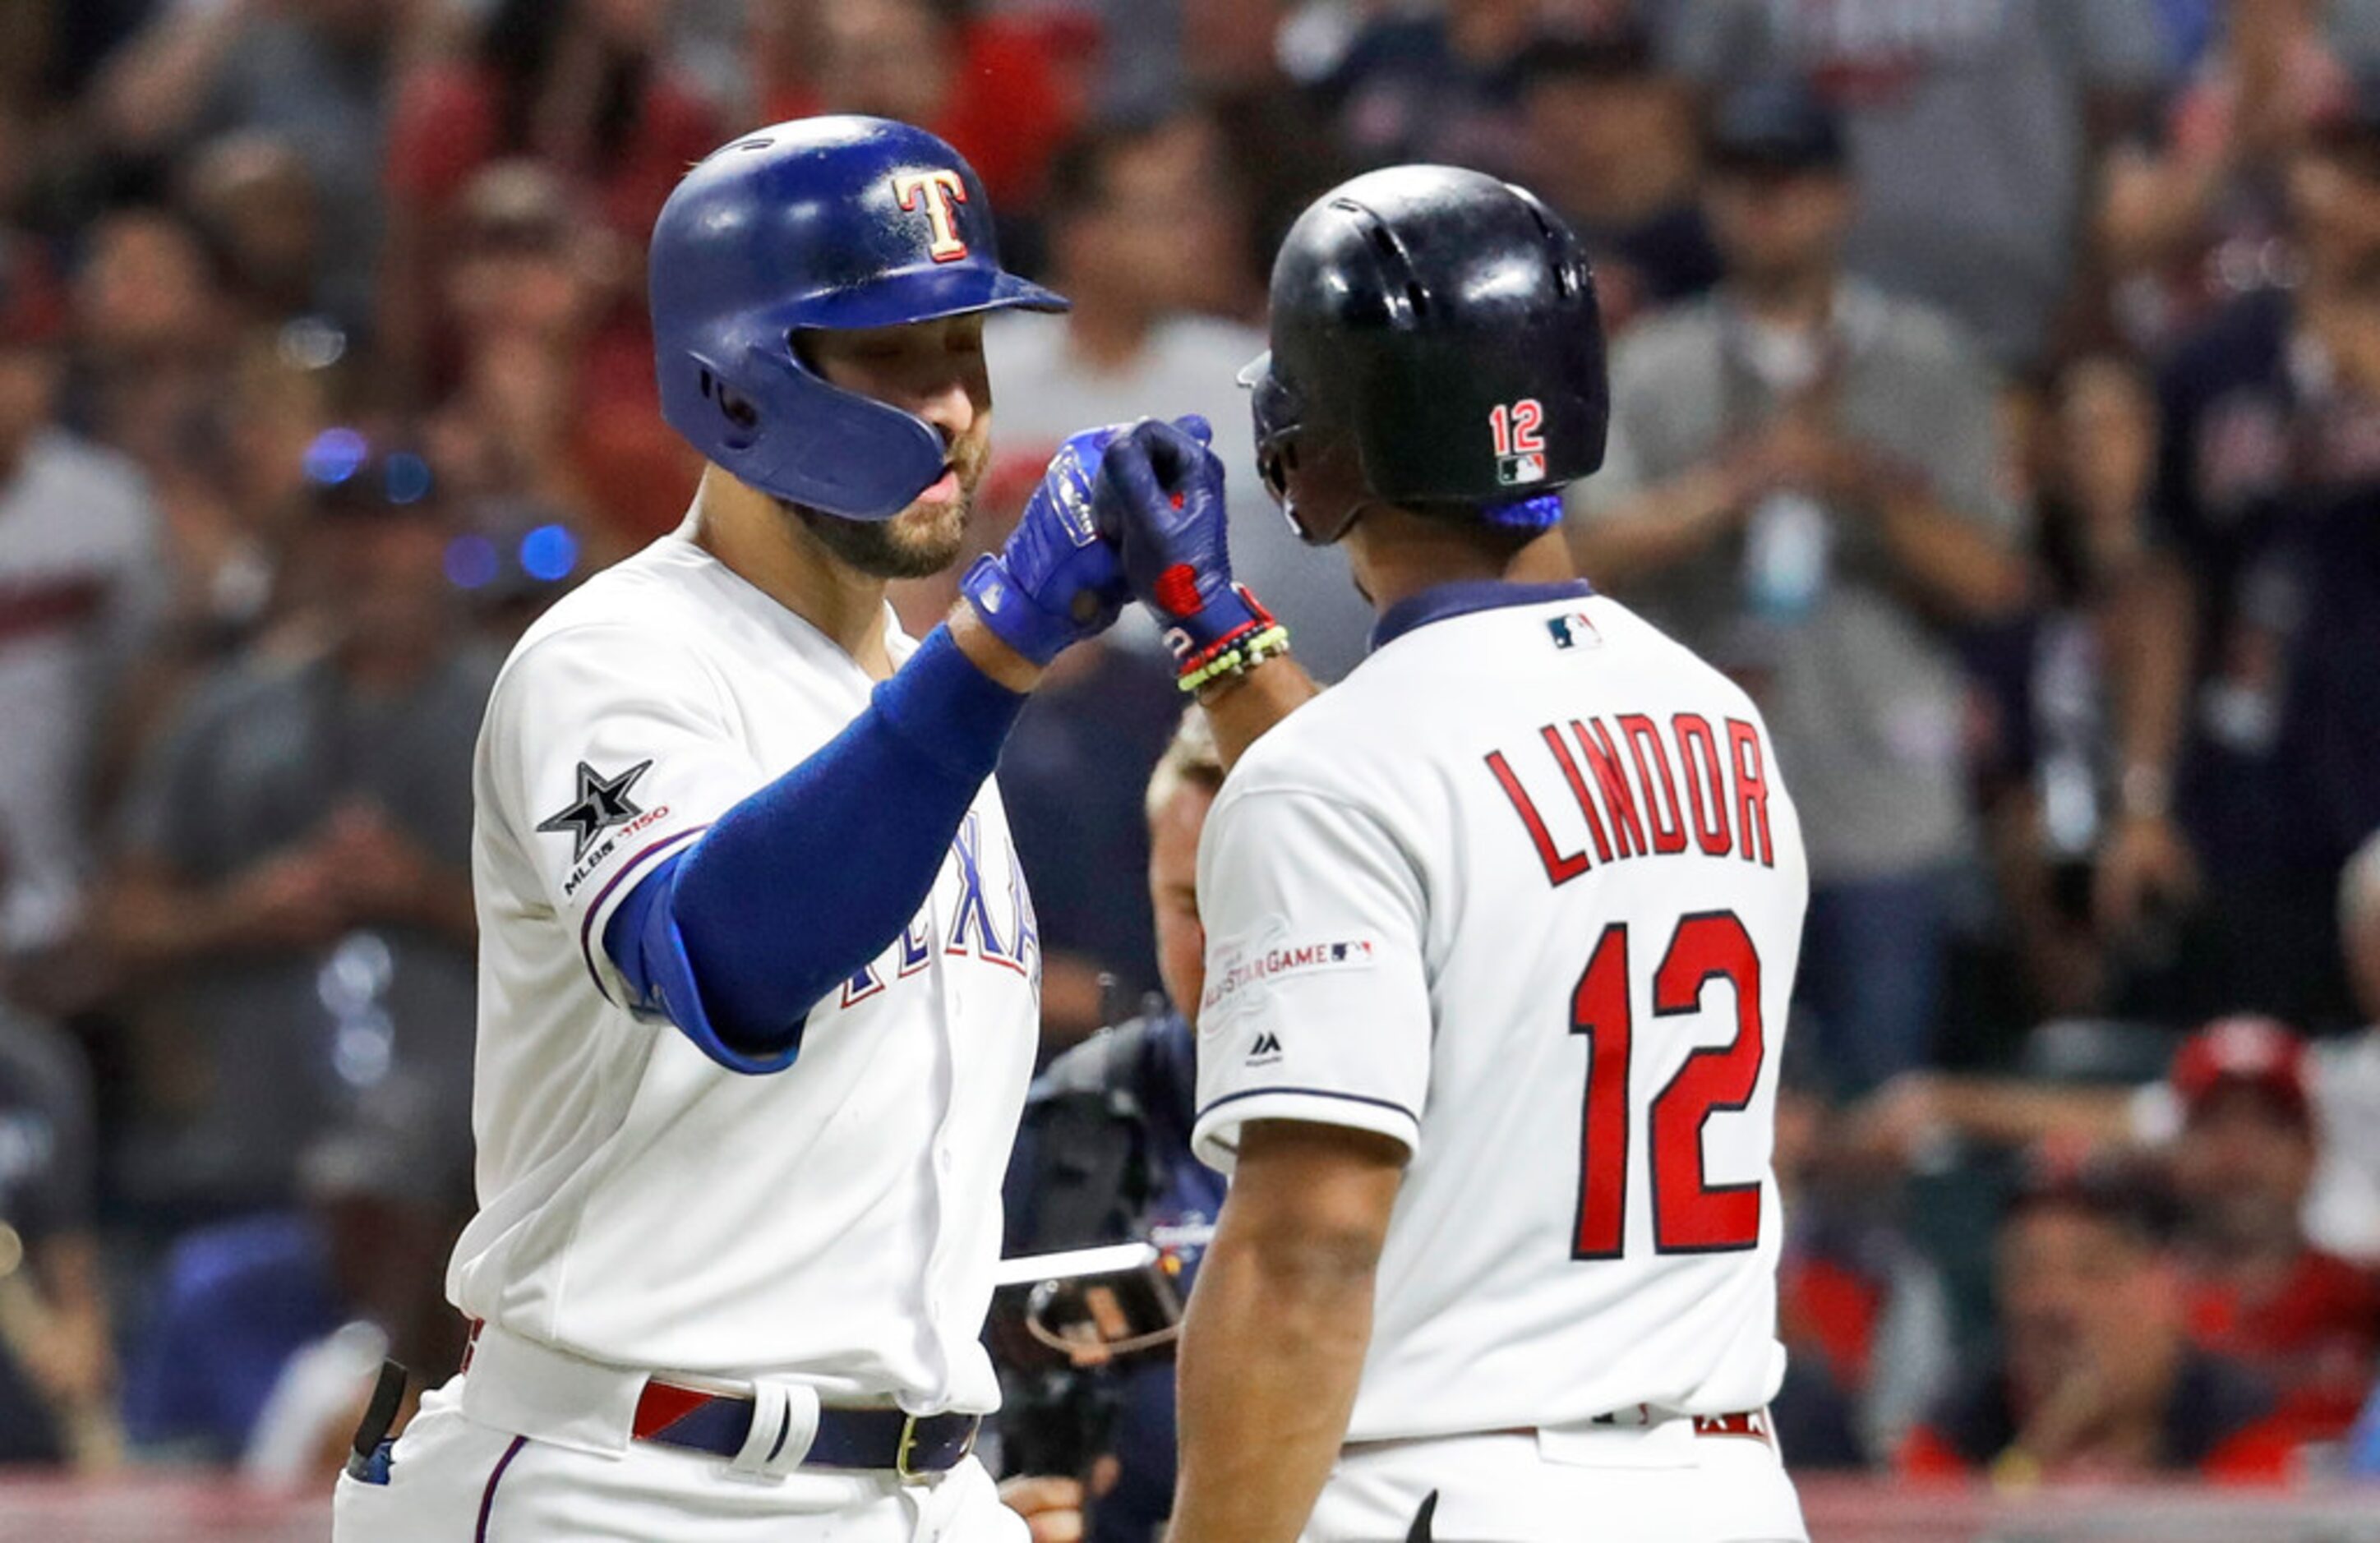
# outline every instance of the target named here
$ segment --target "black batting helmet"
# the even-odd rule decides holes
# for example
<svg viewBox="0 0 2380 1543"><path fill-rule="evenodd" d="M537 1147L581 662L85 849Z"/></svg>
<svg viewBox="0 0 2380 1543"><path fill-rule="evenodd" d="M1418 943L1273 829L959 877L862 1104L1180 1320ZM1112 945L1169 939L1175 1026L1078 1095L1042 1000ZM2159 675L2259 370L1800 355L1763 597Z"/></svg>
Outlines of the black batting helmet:
<svg viewBox="0 0 2380 1543"><path fill-rule="evenodd" d="M1259 468L1301 537L1321 545L1337 541L1366 502L1387 503L1492 523L1542 526L1560 515L1547 494L1597 469L1603 458L1609 406L1603 334L1588 262L1573 233L1532 193L1481 173L1431 164L1375 171L1344 183L1309 206L1288 234L1270 274L1270 349L1241 375L1251 387ZM1294 473L1307 508L1289 491Z"/></svg>

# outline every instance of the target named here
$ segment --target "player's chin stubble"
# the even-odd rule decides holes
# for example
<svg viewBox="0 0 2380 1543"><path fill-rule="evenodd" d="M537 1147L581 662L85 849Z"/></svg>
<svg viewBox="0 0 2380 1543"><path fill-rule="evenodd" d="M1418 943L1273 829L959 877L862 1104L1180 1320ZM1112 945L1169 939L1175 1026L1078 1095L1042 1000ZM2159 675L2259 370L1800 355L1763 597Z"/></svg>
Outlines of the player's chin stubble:
<svg viewBox="0 0 2380 1543"><path fill-rule="evenodd" d="M783 504L838 560L866 575L889 580L929 577L950 567L964 550L973 499L988 461L988 447L970 441L953 446L953 460L960 482L957 497L946 502L916 502L888 520L855 521L795 504Z"/></svg>

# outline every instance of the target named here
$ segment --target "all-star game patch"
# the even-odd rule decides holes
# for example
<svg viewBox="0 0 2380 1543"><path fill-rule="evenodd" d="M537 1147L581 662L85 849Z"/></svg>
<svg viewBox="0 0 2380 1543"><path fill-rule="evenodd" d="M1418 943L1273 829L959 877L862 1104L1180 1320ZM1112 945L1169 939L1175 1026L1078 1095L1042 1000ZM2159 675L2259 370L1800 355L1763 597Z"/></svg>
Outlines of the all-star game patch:
<svg viewBox="0 0 2380 1543"><path fill-rule="evenodd" d="M668 813L667 805L648 811L628 796L631 789L654 763L648 759L615 775L605 775L583 761L577 764L577 790L573 802L535 826L540 832L570 834L573 838L572 870L564 886L565 894L575 892L578 884L617 847L621 835L604 836L604 832L616 830L625 832L645 828Z"/></svg>
<svg viewBox="0 0 2380 1543"><path fill-rule="evenodd" d="M1369 938L1317 939L1288 942L1289 929L1277 917L1257 929L1257 936L1269 941L1251 945L1233 940L1213 950L1201 1006L1201 1024L1211 1014L1219 1021L1236 1001L1277 979L1293 975L1371 968L1376 961L1376 943Z"/></svg>

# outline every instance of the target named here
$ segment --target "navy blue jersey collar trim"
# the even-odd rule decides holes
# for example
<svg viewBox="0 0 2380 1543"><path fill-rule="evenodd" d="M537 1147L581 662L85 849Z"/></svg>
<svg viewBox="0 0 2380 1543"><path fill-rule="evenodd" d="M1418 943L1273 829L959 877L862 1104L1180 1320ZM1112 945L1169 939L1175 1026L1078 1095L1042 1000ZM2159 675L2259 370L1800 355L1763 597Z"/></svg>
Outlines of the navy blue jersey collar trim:
<svg viewBox="0 0 2380 1543"><path fill-rule="evenodd" d="M1593 586L1584 578L1562 582L1529 584L1495 580L1457 581L1437 586L1398 602L1380 614L1370 636L1370 650L1377 650L1401 637L1428 623L1492 609L1536 604L1568 599L1584 600L1594 595Z"/></svg>

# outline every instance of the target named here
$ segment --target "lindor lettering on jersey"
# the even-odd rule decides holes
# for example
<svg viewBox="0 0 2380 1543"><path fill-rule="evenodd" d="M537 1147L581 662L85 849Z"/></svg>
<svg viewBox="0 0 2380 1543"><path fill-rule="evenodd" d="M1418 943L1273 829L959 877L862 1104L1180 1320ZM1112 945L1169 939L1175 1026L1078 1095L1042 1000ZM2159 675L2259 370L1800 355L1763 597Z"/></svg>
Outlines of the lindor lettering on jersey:
<svg viewBox="0 0 2380 1543"><path fill-rule="evenodd" d="M1767 756L1759 731L1748 721L1729 717L1717 725L1701 713L1676 712L1663 725L1643 711L1541 724L1530 739L1488 752L1483 761L1524 826L1548 881L1564 885L1595 866L1643 856L1674 856L1692 849L1706 857L1733 856L1773 868L1776 855L1768 817ZM1531 791L1530 777L1564 790L1542 799Z"/></svg>

